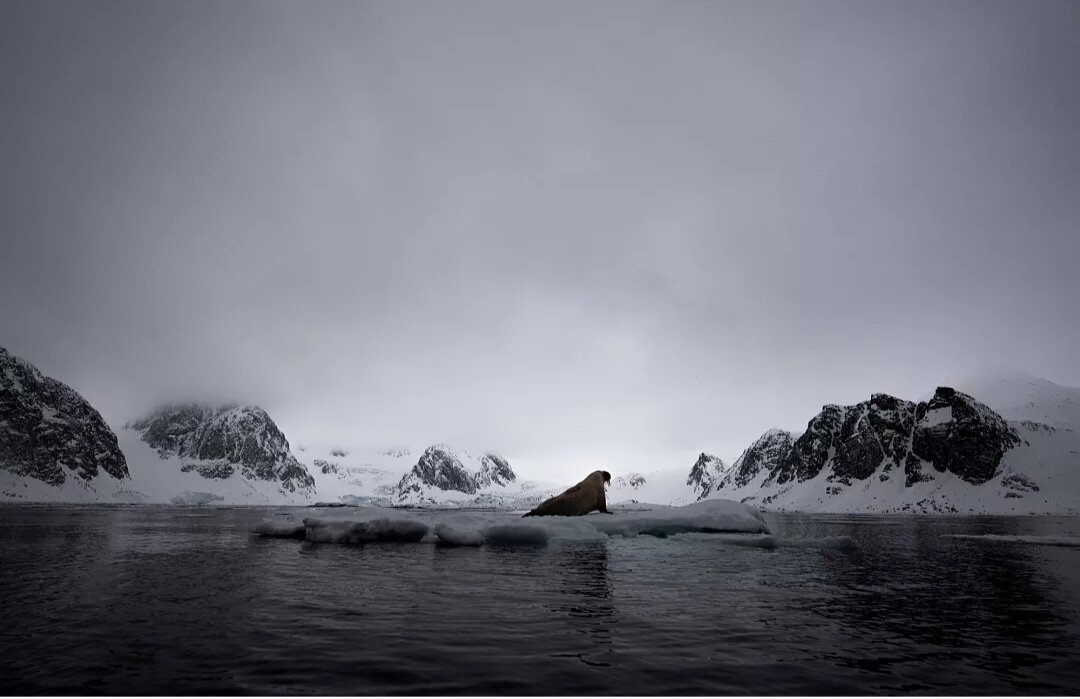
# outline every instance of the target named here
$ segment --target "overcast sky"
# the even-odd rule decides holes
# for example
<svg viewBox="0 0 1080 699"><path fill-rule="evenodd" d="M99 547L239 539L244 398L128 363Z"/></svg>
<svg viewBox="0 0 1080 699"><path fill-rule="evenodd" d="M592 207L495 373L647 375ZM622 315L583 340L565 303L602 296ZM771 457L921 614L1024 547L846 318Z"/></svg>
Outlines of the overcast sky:
<svg viewBox="0 0 1080 699"><path fill-rule="evenodd" d="M1080 3L1072 1L510 2L14 2L0 1L0 344L77 389L117 425L165 401L191 398L259 403L297 444L420 445L436 442L501 450L527 477L568 477L587 469L688 468L701 450L731 460L767 427L801 429L825 402L854 403L879 390L914 399L985 366L1011 365L1064 384L1080 385Z"/></svg>

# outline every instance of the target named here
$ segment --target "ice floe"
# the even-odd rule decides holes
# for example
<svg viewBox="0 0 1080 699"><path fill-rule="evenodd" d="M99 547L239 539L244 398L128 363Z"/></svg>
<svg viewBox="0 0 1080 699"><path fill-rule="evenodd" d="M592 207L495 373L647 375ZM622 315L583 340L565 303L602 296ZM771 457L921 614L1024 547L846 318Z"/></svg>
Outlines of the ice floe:
<svg viewBox="0 0 1080 699"><path fill-rule="evenodd" d="M987 534L948 534L943 536L950 538L995 542L1023 543L1036 545L1070 547L1080 547L1080 536L1060 535L1009 535Z"/></svg>
<svg viewBox="0 0 1080 699"><path fill-rule="evenodd" d="M768 534L769 530L758 511L739 503L722 500L708 500L681 507L663 507L649 510L610 514L596 513L582 517L557 517L533 518L526 522L509 513L398 510L376 507L336 510L305 518L299 523L292 519L265 520L256 527L255 533L267 537L294 538L326 543L425 542L449 546L514 545L536 545L558 540L575 541L601 540L616 535L627 537L642 535L661 537L691 532L712 533Z"/></svg>
<svg viewBox="0 0 1080 699"><path fill-rule="evenodd" d="M196 491L185 490L181 494L171 498L171 503L180 506L204 506L214 502L224 501L224 497L219 494Z"/></svg>

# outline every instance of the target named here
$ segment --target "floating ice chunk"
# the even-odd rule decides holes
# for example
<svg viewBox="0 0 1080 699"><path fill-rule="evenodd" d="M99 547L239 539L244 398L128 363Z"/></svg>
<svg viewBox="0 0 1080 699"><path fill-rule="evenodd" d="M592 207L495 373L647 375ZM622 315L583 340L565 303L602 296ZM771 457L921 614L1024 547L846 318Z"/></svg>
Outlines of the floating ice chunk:
<svg viewBox="0 0 1080 699"><path fill-rule="evenodd" d="M485 543L485 539L483 535L479 530L470 528L463 528L450 523L441 522L435 526L433 532L440 544L448 546L480 546Z"/></svg>
<svg viewBox="0 0 1080 699"><path fill-rule="evenodd" d="M726 532L769 533L769 529L758 511L740 503L718 499L709 499L680 507L660 507L650 510L604 515L597 519L589 518L590 523L603 533L630 536L641 534L661 537L687 532L721 533Z"/></svg>
<svg viewBox="0 0 1080 699"><path fill-rule="evenodd" d="M1080 537L1064 535L1024 535L970 534L946 534L946 538L965 539L983 541L989 541L1032 544L1039 545L1069 547L1080 547Z"/></svg>
<svg viewBox="0 0 1080 699"><path fill-rule="evenodd" d="M682 507L662 507L608 515L596 513L581 517L544 517L522 521L519 517L504 512L464 513L441 511L403 511L376 507L326 511L323 517L305 519L302 526L290 521L266 521L257 526L255 532L261 536L305 539L312 542L359 543L386 541L411 542L427 541L452 546L509 545L541 545L551 541L598 541L612 535L633 536L640 534L662 537L685 532L769 534L768 528L758 511L739 503L721 500L708 500Z"/></svg>
<svg viewBox="0 0 1080 699"><path fill-rule="evenodd" d="M184 506L203 506L216 501L223 501L224 497L220 495L213 493L185 490L180 495L174 496L171 500L172 504Z"/></svg>
<svg viewBox="0 0 1080 699"><path fill-rule="evenodd" d="M399 542L412 543L420 542L429 531L429 525L418 520L402 517L385 517L361 521L338 521L309 518L304 520L306 531L306 539L313 542L338 543Z"/></svg>

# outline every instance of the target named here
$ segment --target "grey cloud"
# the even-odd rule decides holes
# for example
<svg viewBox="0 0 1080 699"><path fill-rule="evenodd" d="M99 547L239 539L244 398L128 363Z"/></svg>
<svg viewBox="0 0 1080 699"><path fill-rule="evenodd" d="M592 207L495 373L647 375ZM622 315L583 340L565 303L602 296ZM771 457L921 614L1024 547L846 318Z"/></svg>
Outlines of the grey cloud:
<svg viewBox="0 0 1080 699"><path fill-rule="evenodd" d="M303 3L9 2L0 9L2 204L5 250L0 259L0 336L6 346L79 389L115 423L175 396L251 400L277 415L292 439L376 444L443 440L499 448L545 475L603 458L616 467L687 466L702 448L730 458L768 426L799 427L825 402L856 401L879 389L913 397L986 364L1013 364L1064 383L1080 384L1076 262L1080 257L1079 13L1072 2L875 2Z"/></svg>

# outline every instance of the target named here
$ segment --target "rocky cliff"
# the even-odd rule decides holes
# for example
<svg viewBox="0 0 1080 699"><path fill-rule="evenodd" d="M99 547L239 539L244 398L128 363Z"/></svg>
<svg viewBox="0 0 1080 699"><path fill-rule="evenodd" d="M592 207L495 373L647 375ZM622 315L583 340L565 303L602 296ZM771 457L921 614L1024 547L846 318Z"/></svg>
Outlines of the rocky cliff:
<svg viewBox="0 0 1080 699"><path fill-rule="evenodd" d="M797 437L781 430L770 430L745 451L711 494L777 508L832 511L913 511L942 512L1019 511L1010 501L1025 498L1030 511L1068 511L1067 497L1058 503L1044 492L1036 499L1040 482L1053 480L1073 489L1077 467L1072 430L1026 421L1012 423L970 395L940 386L929 400L917 403L878 393L867 401L851 406L827 405L809 422L805 432Z"/></svg>
<svg viewBox="0 0 1080 699"><path fill-rule="evenodd" d="M18 476L30 477L51 485L62 485L70 475L88 481L103 472L116 479L125 479L129 476L126 460L118 445L116 436L93 407L75 391L61 382L43 375L35 366L0 347L0 468Z"/></svg>
<svg viewBox="0 0 1080 699"><path fill-rule="evenodd" d="M686 481L686 485L690 486L697 499L707 498L715 489L726 472L727 468L723 461L718 457L702 452L692 467Z"/></svg>

